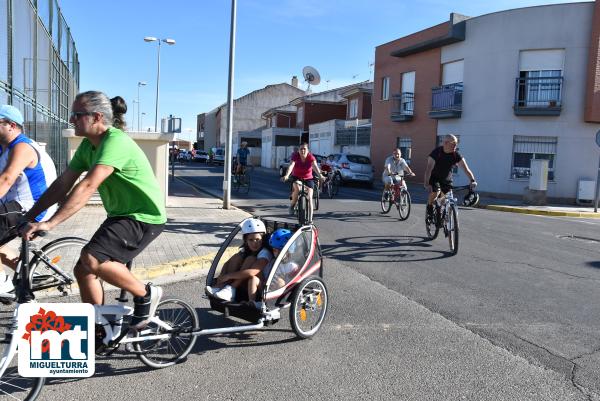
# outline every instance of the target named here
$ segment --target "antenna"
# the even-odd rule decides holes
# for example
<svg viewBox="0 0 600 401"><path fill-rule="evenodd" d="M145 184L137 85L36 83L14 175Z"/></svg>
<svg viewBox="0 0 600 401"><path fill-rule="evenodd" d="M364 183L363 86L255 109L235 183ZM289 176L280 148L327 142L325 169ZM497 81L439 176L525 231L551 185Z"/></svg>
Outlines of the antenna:
<svg viewBox="0 0 600 401"><path fill-rule="evenodd" d="M302 74L305 79L305 82L308 82L308 86L307 91L309 91L311 83L313 85L318 85L320 82L320 75L317 70L313 67L309 66L305 66L302 71Z"/></svg>
<svg viewBox="0 0 600 401"><path fill-rule="evenodd" d="M374 66L374 62L373 61L369 61L371 62L368 62L369 72L369 80L372 75L373 75L373 71L372 67Z"/></svg>

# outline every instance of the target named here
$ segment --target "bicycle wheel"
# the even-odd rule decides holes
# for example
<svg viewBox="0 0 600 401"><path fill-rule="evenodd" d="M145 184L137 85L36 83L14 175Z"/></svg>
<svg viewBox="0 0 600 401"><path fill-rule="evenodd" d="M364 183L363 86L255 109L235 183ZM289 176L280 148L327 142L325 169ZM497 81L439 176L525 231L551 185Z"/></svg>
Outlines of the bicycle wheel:
<svg viewBox="0 0 600 401"><path fill-rule="evenodd" d="M198 337L188 335L182 336L183 333L191 333L192 330L199 327L199 320L194 308L182 300L176 299L167 299L159 303L156 313L160 320L175 329L175 332L167 339L142 341L133 343L133 347L136 352L141 352L138 356L141 361L148 366L156 369L171 366L184 360L192 349ZM150 336L165 333L164 327L152 322L138 334L138 337Z"/></svg>
<svg viewBox="0 0 600 401"><path fill-rule="evenodd" d="M17 338L5 331L2 335L2 339L0 339L0 359L5 358L4 363L9 365L0 379L0 400L5 398L12 400L32 401L37 398L45 382L45 378L29 378L23 377L18 373L17 358L16 352L10 361L8 356L11 341L10 338L17 342ZM9 322L8 326L12 326L12 319L7 318ZM11 310L10 315L14 314Z"/></svg>
<svg viewBox="0 0 600 401"><path fill-rule="evenodd" d="M439 231L439 227L437 224L435 215L435 211L434 210L434 215L430 217L427 216L427 212L426 210L425 217L425 222L427 235L430 240L434 240L438 235Z"/></svg>
<svg viewBox="0 0 600 401"><path fill-rule="evenodd" d="M0 397L7 396L7 399L13 400L32 401L38 397L45 382L45 378L31 378L23 377L19 375L17 366L7 368L0 380Z"/></svg>
<svg viewBox="0 0 600 401"><path fill-rule="evenodd" d="M60 299L60 302L79 302L79 297L75 296L79 293L78 288L74 275L74 268L79 258L82 248L87 244L86 240L76 237L63 237L50 242L41 248L41 254L33 257L31 261L31 269L33 288L34 291L44 291L37 297L68 297L74 299ZM67 275L73 280L71 284L67 283L65 278L53 269L58 269L63 273Z"/></svg>
<svg viewBox="0 0 600 401"><path fill-rule="evenodd" d="M248 194L250 187L250 176L247 170L246 172L245 172L238 177L238 188L240 193Z"/></svg>
<svg viewBox="0 0 600 401"><path fill-rule="evenodd" d="M457 213L456 209L454 205L450 205L450 209L448 214L446 217L446 226L448 233L449 244L451 253L455 256L457 254L459 245L459 225Z"/></svg>
<svg viewBox="0 0 600 401"><path fill-rule="evenodd" d="M411 207L411 197L409 193L406 189L402 188L401 190L399 199L397 205L400 220L403 221L409 218Z"/></svg>
<svg viewBox="0 0 600 401"><path fill-rule="evenodd" d="M382 213L386 214L390 211L392 204L392 199L393 195L390 190L385 190L382 192L381 199L381 207Z"/></svg>
<svg viewBox="0 0 600 401"><path fill-rule="evenodd" d="M328 179L323 185L323 192L327 194L328 198L331 199L333 198L333 188L331 179Z"/></svg>
<svg viewBox="0 0 600 401"><path fill-rule="evenodd" d="M298 217L299 224L302 226L307 224L308 222L308 214L309 214L307 198L306 195L301 195L298 199L297 205Z"/></svg>
<svg viewBox="0 0 600 401"><path fill-rule="evenodd" d="M333 183L332 181L333 189L333 195L335 196L338 194L340 186L341 186L342 182L341 183L341 178L339 174L335 174L333 177Z"/></svg>
<svg viewBox="0 0 600 401"><path fill-rule="evenodd" d="M292 295L290 313L290 320L293 331L301 338L308 338L314 336L321 326L327 311L328 301L328 294L327 289L322 279L315 277L309 277L301 282L295 289Z"/></svg>
<svg viewBox="0 0 600 401"><path fill-rule="evenodd" d="M319 209L319 203L320 199L319 188L317 185L313 190L313 212Z"/></svg>

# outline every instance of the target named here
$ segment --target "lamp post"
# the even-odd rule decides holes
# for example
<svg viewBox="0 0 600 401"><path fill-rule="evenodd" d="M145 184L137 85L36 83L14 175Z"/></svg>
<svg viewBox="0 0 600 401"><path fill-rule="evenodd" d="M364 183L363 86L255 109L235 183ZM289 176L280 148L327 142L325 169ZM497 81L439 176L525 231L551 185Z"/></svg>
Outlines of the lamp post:
<svg viewBox="0 0 600 401"><path fill-rule="evenodd" d="M130 131L134 131L133 130L135 126L135 115L136 103L138 103L138 113L139 111L139 101L138 101L135 99L133 99L132 102L133 107L132 112L132 122L131 126Z"/></svg>
<svg viewBox="0 0 600 401"><path fill-rule="evenodd" d="M140 130L141 131L143 131L143 119L144 115L146 115L145 111L144 113L143 111L141 114Z"/></svg>
<svg viewBox="0 0 600 401"><path fill-rule="evenodd" d="M141 110L140 101L140 86L145 86L148 84L144 81L139 81L137 85L138 87L137 97L138 109L138 131L141 131L140 120L140 108Z"/></svg>
<svg viewBox="0 0 600 401"><path fill-rule="evenodd" d="M160 54L161 42L167 43L169 45L174 45L176 40L165 38L167 39L161 39L154 37L144 37L145 42L158 42L157 59L157 79L156 90L155 113L155 132L158 132L158 114L159 94L160 72Z"/></svg>

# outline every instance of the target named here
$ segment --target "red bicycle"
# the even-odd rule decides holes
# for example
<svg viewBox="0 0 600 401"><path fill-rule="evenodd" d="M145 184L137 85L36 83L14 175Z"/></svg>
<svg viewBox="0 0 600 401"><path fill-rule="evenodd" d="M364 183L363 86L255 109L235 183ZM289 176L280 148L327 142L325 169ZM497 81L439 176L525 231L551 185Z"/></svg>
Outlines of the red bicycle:
<svg viewBox="0 0 600 401"><path fill-rule="evenodd" d="M381 209L384 214L388 214L391 209L392 205L396 206L398 210L400 220L403 221L409 217L411 208L411 197L404 182L403 176L396 173L390 175L393 183L388 190L384 189L381 199Z"/></svg>

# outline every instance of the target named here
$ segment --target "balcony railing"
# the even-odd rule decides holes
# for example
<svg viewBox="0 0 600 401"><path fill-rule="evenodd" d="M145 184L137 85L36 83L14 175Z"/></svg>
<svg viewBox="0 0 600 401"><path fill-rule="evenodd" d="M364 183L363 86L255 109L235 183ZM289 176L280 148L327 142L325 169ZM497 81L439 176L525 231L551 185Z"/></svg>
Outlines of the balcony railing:
<svg viewBox="0 0 600 401"><path fill-rule="evenodd" d="M439 119L444 118L454 118L461 117L462 111L462 105L463 83L455 83L432 88L432 101L431 110L429 113L430 117Z"/></svg>
<svg viewBox="0 0 600 401"><path fill-rule="evenodd" d="M412 120L414 112L414 93L410 92L403 92L399 94L394 94L392 97L394 101L393 108L391 114L391 121L408 121Z"/></svg>
<svg viewBox="0 0 600 401"><path fill-rule="evenodd" d="M562 107L562 91L563 77L539 77L529 78L517 78L516 81L514 107L514 115L543 115L556 116L560 115Z"/></svg>

